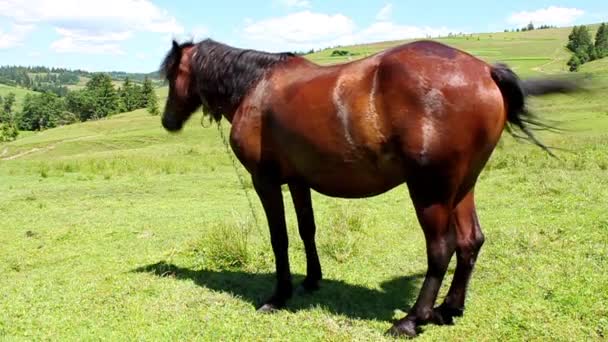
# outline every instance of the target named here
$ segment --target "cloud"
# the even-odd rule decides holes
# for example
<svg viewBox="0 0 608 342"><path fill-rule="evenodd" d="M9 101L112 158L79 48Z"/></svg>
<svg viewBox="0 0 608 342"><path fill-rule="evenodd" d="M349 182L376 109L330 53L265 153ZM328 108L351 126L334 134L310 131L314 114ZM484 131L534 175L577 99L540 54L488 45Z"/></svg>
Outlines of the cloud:
<svg viewBox="0 0 608 342"><path fill-rule="evenodd" d="M360 41L368 42L377 41L385 41L406 39L413 38L421 38L442 36L446 36L451 32L456 32L445 27L436 28L430 27L424 27L401 25L386 21L374 23L359 33Z"/></svg>
<svg viewBox="0 0 608 342"><path fill-rule="evenodd" d="M279 3L284 6L291 8L295 7L304 8L309 8L311 5L309 1L307 0L278 0Z"/></svg>
<svg viewBox="0 0 608 342"><path fill-rule="evenodd" d="M388 21L390 20L392 15L393 7L391 3L389 3L382 7L376 16L376 20L381 21Z"/></svg>
<svg viewBox="0 0 608 342"><path fill-rule="evenodd" d="M376 41L397 40L413 38L423 38L430 36L446 35L450 32L459 32L459 30L449 29L445 27L434 28L403 25L395 23L390 20L390 15L393 7L389 4L381 9L376 17L377 21L362 29L358 29L354 21L350 18L342 14L329 14L312 12L308 10L258 21L249 21L244 24L244 28L241 32L245 42L249 46L269 51L302 51L340 45L346 45Z"/></svg>
<svg viewBox="0 0 608 342"><path fill-rule="evenodd" d="M61 53L74 53L97 54L103 54L120 55L125 54L120 45L116 43L94 42L79 40L69 37L64 37L51 44L51 48L55 51Z"/></svg>
<svg viewBox="0 0 608 342"><path fill-rule="evenodd" d="M76 53L99 54L125 54L117 42L123 41L131 37L132 33L128 31L120 32L91 32L87 30L56 28L56 32L63 37L52 43L51 47L54 51L62 53Z"/></svg>
<svg viewBox="0 0 608 342"><path fill-rule="evenodd" d="M196 26L192 28L191 33L193 40L196 41L203 39L208 37L210 32L208 28L205 26Z"/></svg>
<svg viewBox="0 0 608 342"><path fill-rule="evenodd" d="M61 37L50 46L58 52L78 52L79 47L91 52L119 53L118 42L130 38L134 32L145 32L183 34L184 29L175 18L148 0L73 0L56 1L52 0L0 0L0 16L9 18L17 25L28 25L32 26L44 24L52 26ZM21 36L22 41L27 37Z"/></svg>
<svg viewBox="0 0 608 342"><path fill-rule="evenodd" d="M306 46L314 46L328 42L339 40L340 38L350 36L353 32L355 28L354 22L349 18L341 14L330 15L321 13L316 13L308 11L303 11L284 16L257 21L247 23L243 31L246 39L252 41L266 43L280 49L291 48L296 48Z"/></svg>
<svg viewBox="0 0 608 342"><path fill-rule="evenodd" d="M531 22L537 26L540 25L550 25L563 26L571 24L585 13L582 9L551 6L550 7L536 10L534 11L523 11L511 14L507 20L508 23L517 26L524 26Z"/></svg>
<svg viewBox="0 0 608 342"><path fill-rule="evenodd" d="M24 40L29 33L34 29L33 25L12 24L10 31L6 32L0 29L0 49L5 49L14 47L20 45Z"/></svg>

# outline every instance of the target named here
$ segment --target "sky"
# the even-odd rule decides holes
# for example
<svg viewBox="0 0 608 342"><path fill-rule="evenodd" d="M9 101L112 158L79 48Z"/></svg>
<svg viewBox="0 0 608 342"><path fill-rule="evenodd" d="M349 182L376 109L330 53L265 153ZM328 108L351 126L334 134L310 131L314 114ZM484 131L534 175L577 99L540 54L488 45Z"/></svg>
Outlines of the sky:
<svg viewBox="0 0 608 342"><path fill-rule="evenodd" d="M531 21L537 26L542 24L564 26L608 21L608 0L577 0L573 1L541 0L520 0L498 1L476 0L449 1L439 0L424 1L400 0L387 1L365 0L202 0L190 1L168 0L0 0L0 65L39 65L98 71L150 72L157 69L163 57L170 48L172 39L183 41L210 38L238 47L274 52L283 51L305 51L339 45L411 38L433 37L455 33L493 32L524 26Z"/></svg>

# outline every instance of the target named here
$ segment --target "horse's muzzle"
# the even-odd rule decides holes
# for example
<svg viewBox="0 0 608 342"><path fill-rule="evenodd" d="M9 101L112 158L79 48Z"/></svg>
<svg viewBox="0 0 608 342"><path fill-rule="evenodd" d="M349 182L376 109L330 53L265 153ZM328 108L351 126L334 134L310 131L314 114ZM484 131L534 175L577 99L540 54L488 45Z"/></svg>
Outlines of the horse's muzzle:
<svg viewBox="0 0 608 342"><path fill-rule="evenodd" d="M175 132L181 130L183 126L183 122L176 120L171 116L165 115L163 115L162 120L162 124L165 129L171 132Z"/></svg>

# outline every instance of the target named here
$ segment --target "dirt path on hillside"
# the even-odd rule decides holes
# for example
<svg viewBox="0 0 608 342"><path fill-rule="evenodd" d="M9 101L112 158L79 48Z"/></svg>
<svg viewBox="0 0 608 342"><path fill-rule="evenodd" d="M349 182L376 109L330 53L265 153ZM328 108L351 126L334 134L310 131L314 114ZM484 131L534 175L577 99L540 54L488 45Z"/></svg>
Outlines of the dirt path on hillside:
<svg viewBox="0 0 608 342"><path fill-rule="evenodd" d="M5 147L0 156L2 161L12 160L16 159L38 152L44 152L52 150L58 145L61 144L66 143L83 140L97 136L95 135L89 135L91 136L86 136L60 141L45 147L39 148L41 147L35 147L29 150L18 153L7 157L2 157L8 153L8 147Z"/></svg>
<svg viewBox="0 0 608 342"><path fill-rule="evenodd" d="M558 61L559 53L561 49L562 48L559 48L554 51L554 52L551 60L548 62L536 67L532 68L533 71L536 71L545 74L550 74L542 68L548 65L552 64Z"/></svg>
<svg viewBox="0 0 608 342"><path fill-rule="evenodd" d="M50 146L43 148L33 148L29 150L10 156L2 158L2 160L11 160L15 159L34 153L41 151L46 151L54 149L56 145L50 145ZM7 149L5 149L2 155L6 154Z"/></svg>

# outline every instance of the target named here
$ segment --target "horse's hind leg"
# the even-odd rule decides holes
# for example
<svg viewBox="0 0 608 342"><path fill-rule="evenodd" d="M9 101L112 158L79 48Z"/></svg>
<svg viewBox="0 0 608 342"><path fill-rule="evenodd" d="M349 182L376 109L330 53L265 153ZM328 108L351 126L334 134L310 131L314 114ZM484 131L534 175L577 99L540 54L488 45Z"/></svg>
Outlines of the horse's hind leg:
<svg viewBox="0 0 608 342"><path fill-rule="evenodd" d="M319 282L322 277L321 267L315 242L315 233L316 229L312 205L310 187L304 184L295 182L289 183L289 187L292 197L297 217L299 233L304 245L306 255L307 269L307 274L302 284L302 290L309 292L319 289Z"/></svg>
<svg viewBox="0 0 608 342"><path fill-rule="evenodd" d="M456 231L457 241L457 246L456 250L457 258L457 264L453 279L448 293L443 303L435 309L435 319L437 324L452 324L453 317L462 315L464 310L465 298L468 285L478 254L484 242L484 237L476 214L473 191L470 191L456 207L453 212L453 223Z"/></svg>
<svg viewBox="0 0 608 342"><path fill-rule="evenodd" d="M427 256L428 266L426 276L415 305L410 310L406 317L395 323L388 333L394 335L406 335L411 337L416 336L417 326L432 321L434 312L433 307L444 276L456 246L454 229L451 223L452 215L452 208L448 203L422 200L412 194L417 215L426 239Z"/></svg>

